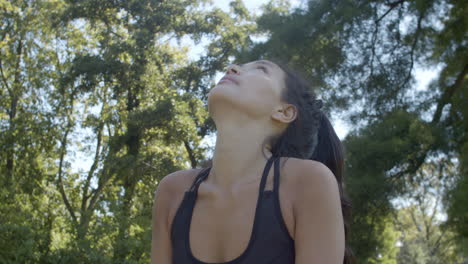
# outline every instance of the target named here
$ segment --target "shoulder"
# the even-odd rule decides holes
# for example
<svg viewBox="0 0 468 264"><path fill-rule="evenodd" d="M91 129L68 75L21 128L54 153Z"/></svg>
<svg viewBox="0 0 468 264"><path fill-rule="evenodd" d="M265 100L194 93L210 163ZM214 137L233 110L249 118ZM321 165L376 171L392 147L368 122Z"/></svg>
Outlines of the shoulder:
<svg viewBox="0 0 468 264"><path fill-rule="evenodd" d="M288 161L284 164L284 169L288 175L289 181L295 195L295 199L293 200L304 199L303 194L312 192L318 195L328 192L335 194L339 194L338 183L334 174L326 165L321 162L313 160L287 157Z"/></svg>
<svg viewBox="0 0 468 264"><path fill-rule="evenodd" d="M313 160L296 158L290 157L282 157L282 160L287 158L287 162L285 162L284 169L295 184L298 185L305 183L311 183L323 181L329 181L336 184L336 178L332 171L324 164L321 162Z"/></svg>
<svg viewBox="0 0 468 264"><path fill-rule="evenodd" d="M178 170L167 175L162 178L159 182L156 191L160 190L165 193L172 195L176 195L184 192L188 189L198 173L203 169L199 168L196 168L194 169Z"/></svg>
<svg viewBox="0 0 468 264"><path fill-rule="evenodd" d="M292 158L288 158L288 162L286 163L285 168L292 179L296 188L316 186L314 185L318 184L337 184L336 178L332 171L324 164L319 161L306 159Z"/></svg>
<svg viewBox="0 0 468 264"><path fill-rule="evenodd" d="M295 239L296 259L297 263L338 263L343 259L345 240L344 225L340 197L338 181L332 171L324 164L319 161L295 159L290 164L290 172L294 182L294 192L293 211L295 222Z"/></svg>
<svg viewBox="0 0 468 264"><path fill-rule="evenodd" d="M164 218L163 222L169 225L170 220L173 216L184 195L184 192L188 190L194 180L196 176L202 169L197 167L196 169L192 169L180 170L173 172L163 177L158 183L154 194L153 213L156 214L156 210L160 212L160 217Z"/></svg>

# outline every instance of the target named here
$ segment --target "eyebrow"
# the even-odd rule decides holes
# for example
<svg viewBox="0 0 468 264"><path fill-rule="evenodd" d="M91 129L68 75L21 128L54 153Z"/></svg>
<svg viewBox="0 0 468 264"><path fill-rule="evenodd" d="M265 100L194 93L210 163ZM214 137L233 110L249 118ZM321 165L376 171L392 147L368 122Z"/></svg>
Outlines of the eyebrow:
<svg viewBox="0 0 468 264"><path fill-rule="evenodd" d="M257 60L259 61L255 61L254 64L258 63L261 64L267 65L271 67L274 67L274 64L268 61L264 60ZM245 65L246 64L240 64L241 67Z"/></svg>

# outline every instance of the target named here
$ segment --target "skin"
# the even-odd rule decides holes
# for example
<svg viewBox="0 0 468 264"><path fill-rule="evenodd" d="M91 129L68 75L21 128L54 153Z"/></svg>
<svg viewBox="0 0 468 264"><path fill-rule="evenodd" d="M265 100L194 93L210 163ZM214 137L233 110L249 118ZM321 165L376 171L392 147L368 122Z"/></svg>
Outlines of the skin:
<svg viewBox="0 0 468 264"><path fill-rule="evenodd" d="M189 242L193 255L204 262L226 262L234 259L244 252L251 235L259 184L263 169L267 160L262 154L261 143L268 136L280 133L298 116L296 106L281 101L280 94L285 89L284 80L285 74L277 65L269 61L262 60L239 65L229 65L226 75L234 81L221 79L208 95L208 110L217 127L217 135L212 168L207 179L200 184L191 222ZM289 234L295 240L296 256L296 264L315 263L342 263L344 248L344 232L338 188L334 175L324 164L315 161L289 158L280 171L280 210ZM190 186L200 169L191 169L172 173L163 178L156 191L153 212L152 264L170 264L172 260L170 237L171 224L185 192ZM268 174L265 190L271 190L273 182L273 167ZM267 158L271 157L270 146L265 146Z"/></svg>
<svg viewBox="0 0 468 264"><path fill-rule="evenodd" d="M282 132L296 116L296 110L294 106L281 101L280 95L284 87L284 73L276 64L264 60L251 62L241 65L229 65L226 75L235 81L222 80L208 93L208 110L216 125L217 135L212 168L206 180L200 184L199 190L200 198L193 216L191 242L193 254L198 258L207 262L220 262L224 260L231 260L240 255L245 249L250 238L253 222L256 197L261 176L267 159L262 154L261 143L268 136ZM209 231L214 235L207 237L204 243L193 243ZM219 224L211 225L210 230L204 230L203 223L207 222ZM265 152L270 158L269 146L265 146ZM272 174L267 178L272 180Z"/></svg>
<svg viewBox="0 0 468 264"><path fill-rule="evenodd" d="M235 79L236 83L231 81L221 81L208 93L208 110L216 125L217 135L213 158L213 164L210 174L204 184L212 190L214 197L235 198L236 191L244 185L254 180L259 180L266 161L262 154L261 142L268 136L282 132L296 117L297 112L295 106L281 101L280 94L285 87L284 82L284 72L275 63L264 60L247 63L241 66L237 65L229 65L226 76ZM270 158L271 154L267 146L265 152Z"/></svg>

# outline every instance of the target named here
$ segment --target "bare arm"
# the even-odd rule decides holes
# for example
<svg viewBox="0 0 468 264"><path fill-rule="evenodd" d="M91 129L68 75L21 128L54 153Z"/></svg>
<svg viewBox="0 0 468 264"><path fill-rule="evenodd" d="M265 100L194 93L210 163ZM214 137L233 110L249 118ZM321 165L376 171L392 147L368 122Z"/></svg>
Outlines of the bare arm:
<svg viewBox="0 0 468 264"><path fill-rule="evenodd" d="M295 201L296 228L295 233L296 264L342 264L343 262L345 245L344 228L339 191L336 179L332 172L324 164L308 160L301 164L300 173L296 187L297 191Z"/></svg>
<svg viewBox="0 0 468 264"><path fill-rule="evenodd" d="M172 251L170 234L169 227L168 214L170 207L171 195L170 197L171 192L169 174L159 182L155 193L152 214L152 231L151 254L151 264L172 264Z"/></svg>

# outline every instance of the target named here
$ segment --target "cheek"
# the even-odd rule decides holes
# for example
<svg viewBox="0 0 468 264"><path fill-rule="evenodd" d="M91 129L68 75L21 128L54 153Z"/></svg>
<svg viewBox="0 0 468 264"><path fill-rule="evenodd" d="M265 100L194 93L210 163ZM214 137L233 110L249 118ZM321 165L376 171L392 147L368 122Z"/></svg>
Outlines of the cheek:
<svg viewBox="0 0 468 264"><path fill-rule="evenodd" d="M208 95L208 107L210 111L222 111L218 109L227 109L230 111L237 109L236 111L244 112L253 119L263 119L271 114L272 109L276 103L277 97L274 84L269 79L259 76L254 76L245 76L238 85L228 83L212 88Z"/></svg>
<svg viewBox="0 0 468 264"><path fill-rule="evenodd" d="M270 99L273 94L274 90L273 84L272 84L271 80L265 77L256 75L250 75L252 76L247 76L242 80L242 84L241 86L243 91L249 94L254 97L261 97L266 99Z"/></svg>
<svg viewBox="0 0 468 264"><path fill-rule="evenodd" d="M262 98L263 101L270 102L275 99L276 95L275 88L276 88L274 84L268 79L258 80L256 87L252 87L255 93L258 98Z"/></svg>
<svg viewBox="0 0 468 264"><path fill-rule="evenodd" d="M275 88L272 83L267 80L258 79L254 79L249 82L246 82L241 88L240 96L240 100L248 104L252 107L256 108L260 111L262 109L266 111L270 111L271 106L276 99L276 95Z"/></svg>

